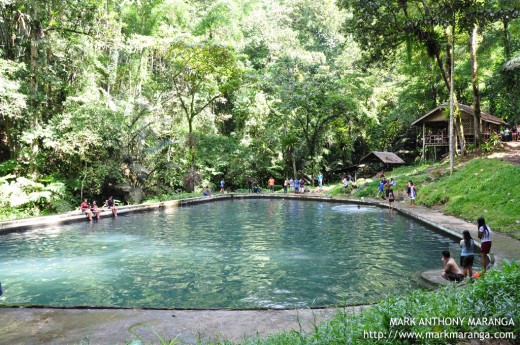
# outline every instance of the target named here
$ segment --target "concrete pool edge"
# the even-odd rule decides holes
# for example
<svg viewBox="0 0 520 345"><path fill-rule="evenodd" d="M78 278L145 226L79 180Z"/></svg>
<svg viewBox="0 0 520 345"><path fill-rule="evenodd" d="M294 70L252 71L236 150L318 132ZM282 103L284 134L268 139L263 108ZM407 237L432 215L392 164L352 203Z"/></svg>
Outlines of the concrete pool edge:
<svg viewBox="0 0 520 345"><path fill-rule="evenodd" d="M336 308L314 309L269 310L159 310L137 309L92 309L32 308L0 307L0 342L12 344L36 343L41 344L63 344L78 343L87 336L91 337L91 344L104 343L120 343L125 339L130 339L133 335L128 331L133 325L144 324L140 330L144 339L157 341L157 337L153 334L152 330L166 338L176 338L183 343L189 344L196 343L198 339L206 341L214 341L225 339L237 341L258 335L264 336L285 330L300 329L301 325L306 329L312 329L313 324L331 317L335 313ZM304 195L262 194L258 195L244 194L225 194L208 198L204 197L120 208L122 214L129 212L140 212L233 198L285 198L343 203L370 205L387 208L387 204L378 200L366 199L329 198L322 195ZM468 229L476 239L476 224L443 214L437 211L418 206L412 208L404 203L396 203L397 212L427 224L445 233L459 238L462 231ZM42 222L38 217L13 223L11 228L0 225L0 234L24 230L51 224L85 220L85 216L78 213L60 215L51 221L46 217L48 222ZM502 234L494 233L492 251L498 261L502 259L520 260L520 242ZM354 312L359 311L362 307L348 307ZM432 276L437 277L434 270L430 272ZM439 276L441 268L439 255Z"/></svg>
<svg viewBox="0 0 520 345"><path fill-rule="evenodd" d="M214 310L205 311L189 310L148 310L130 309L126 310L30 309L5 309L0 314L0 342L6 344L78 344L88 337L86 344L121 344L128 340L137 339L132 330L146 343L160 343L157 334L166 339L176 339L182 344L196 344L200 341L205 342L215 342L224 339L237 342L258 336L263 337L283 331L293 330L311 332L316 324L331 318L338 310L334 308L313 310L309 309L286 310L238 311ZM363 307L351 307L342 309L357 314Z"/></svg>
<svg viewBox="0 0 520 345"><path fill-rule="evenodd" d="M79 210L73 211L52 215L27 218L8 221L0 222L0 235L12 232L23 231L38 227L54 225L55 224L64 224L76 222L85 222L89 220ZM122 206L118 206L118 215L122 215L130 213L152 211L163 208L184 206L186 204L194 204L218 199L216 198L207 199L209 198L197 197L199 198L182 199L146 204ZM100 218L108 218L113 216L110 210L103 208L101 211Z"/></svg>

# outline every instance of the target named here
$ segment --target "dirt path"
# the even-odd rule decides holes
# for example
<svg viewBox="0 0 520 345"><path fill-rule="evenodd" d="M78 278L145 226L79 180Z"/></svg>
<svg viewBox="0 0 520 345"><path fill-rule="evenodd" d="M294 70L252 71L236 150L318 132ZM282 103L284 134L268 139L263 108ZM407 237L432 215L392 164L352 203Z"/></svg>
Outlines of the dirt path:
<svg viewBox="0 0 520 345"><path fill-rule="evenodd" d="M520 165L520 141L515 141L517 142L506 142L502 144L503 150L499 152L496 152L490 155L489 154L489 158L501 158L515 165Z"/></svg>

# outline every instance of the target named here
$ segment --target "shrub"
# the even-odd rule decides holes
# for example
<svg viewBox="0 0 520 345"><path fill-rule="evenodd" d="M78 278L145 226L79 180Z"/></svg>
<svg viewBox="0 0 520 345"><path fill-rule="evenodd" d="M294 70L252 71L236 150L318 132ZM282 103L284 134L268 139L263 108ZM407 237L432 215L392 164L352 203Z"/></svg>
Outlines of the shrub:
<svg viewBox="0 0 520 345"><path fill-rule="evenodd" d="M67 196L64 183L55 181L51 178L46 179L45 182L39 182L23 177L16 177L13 175L8 175L0 178L0 208L3 212L0 212L0 220L6 220L30 216L53 213L57 211L68 211L74 208L65 200Z"/></svg>

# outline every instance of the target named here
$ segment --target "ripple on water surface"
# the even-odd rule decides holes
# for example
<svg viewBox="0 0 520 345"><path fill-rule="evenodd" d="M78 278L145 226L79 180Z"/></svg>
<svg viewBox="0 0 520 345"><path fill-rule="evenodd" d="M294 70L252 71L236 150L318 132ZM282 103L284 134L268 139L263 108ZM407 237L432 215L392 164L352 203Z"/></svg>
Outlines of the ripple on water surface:
<svg viewBox="0 0 520 345"><path fill-rule="evenodd" d="M173 308L288 308L370 303L390 294L416 288L415 278L420 271L441 267L440 252L449 248L455 258L460 251L452 240L394 212L370 206L344 205L311 201L261 199L225 201L169 209L159 212L132 214L91 223L85 222L4 235L0 236L0 277L4 290L0 303L8 305L103 306Z"/></svg>

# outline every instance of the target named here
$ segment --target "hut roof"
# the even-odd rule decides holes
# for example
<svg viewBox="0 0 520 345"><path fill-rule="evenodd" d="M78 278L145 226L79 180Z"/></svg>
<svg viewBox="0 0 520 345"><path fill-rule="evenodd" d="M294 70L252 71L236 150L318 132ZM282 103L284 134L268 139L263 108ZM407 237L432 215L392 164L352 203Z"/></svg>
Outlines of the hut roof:
<svg viewBox="0 0 520 345"><path fill-rule="evenodd" d="M424 123L433 122L439 122L438 116L435 120L434 118L439 112L449 107L449 103L444 103L430 111L412 123L412 125L420 125ZM501 119L493 115L481 111L481 117L482 121L499 125L508 125L508 123ZM473 108L469 106L459 103L458 106L461 111L470 115L474 116L475 113ZM442 121L447 122L445 119Z"/></svg>
<svg viewBox="0 0 520 345"><path fill-rule="evenodd" d="M370 153L361 159L360 163L377 162L382 162L386 164L404 164L405 162L398 156L394 153L390 152L379 152L375 151Z"/></svg>

